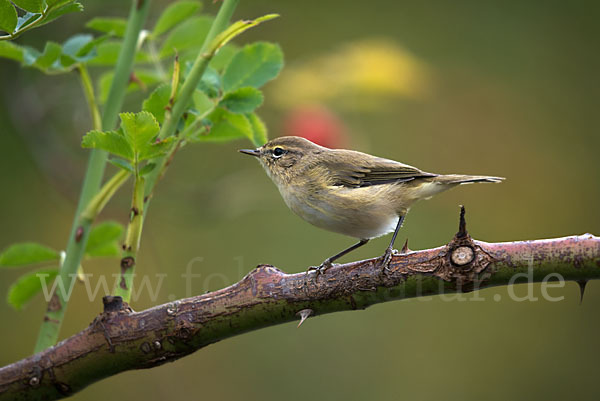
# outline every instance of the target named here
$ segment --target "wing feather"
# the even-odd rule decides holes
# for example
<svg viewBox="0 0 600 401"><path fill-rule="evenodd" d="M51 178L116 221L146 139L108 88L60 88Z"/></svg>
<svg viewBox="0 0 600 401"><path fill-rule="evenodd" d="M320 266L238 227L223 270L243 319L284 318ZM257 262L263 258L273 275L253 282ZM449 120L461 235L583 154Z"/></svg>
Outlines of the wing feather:
<svg viewBox="0 0 600 401"><path fill-rule="evenodd" d="M330 185L350 187L362 187L392 183L407 182L419 178L434 177L438 175L425 172L415 167L391 160L372 156L364 153L346 150L337 150L329 154L332 156L323 161L328 171L332 173Z"/></svg>

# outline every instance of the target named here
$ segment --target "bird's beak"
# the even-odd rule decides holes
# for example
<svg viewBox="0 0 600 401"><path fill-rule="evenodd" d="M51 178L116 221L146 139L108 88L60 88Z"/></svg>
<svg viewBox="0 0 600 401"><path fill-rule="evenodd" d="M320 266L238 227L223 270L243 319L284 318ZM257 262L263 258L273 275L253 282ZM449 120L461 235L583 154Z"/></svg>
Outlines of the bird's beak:
<svg viewBox="0 0 600 401"><path fill-rule="evenodd" d="M239 152L242 153L258 157L259 155L260 157L260 151L257 149L240 149Z"/></svg>

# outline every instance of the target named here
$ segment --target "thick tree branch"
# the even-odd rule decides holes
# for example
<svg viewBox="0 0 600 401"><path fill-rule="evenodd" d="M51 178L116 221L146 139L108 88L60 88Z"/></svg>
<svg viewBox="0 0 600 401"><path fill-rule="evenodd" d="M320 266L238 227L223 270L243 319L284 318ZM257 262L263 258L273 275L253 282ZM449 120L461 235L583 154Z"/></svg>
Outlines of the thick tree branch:
<svg viewBox="0 0 600 401"><path fill-rule="evenodd" d="M0 369L0 399L56 399L71 395L94 382L130 369L150 368L180 358L214 342L245 332L310 316L345 310L363 309L375 303L434 294L461 292L528 280L525 274L515 281L516 273L527 273L531 281L546 281L551 273L558 273L566 280L579 281L600 278L600 238L589 234L545 240L499 243L489 243L473 240L467 232L462 215L458 234L446 246L414 252L403 249L402 253L394 256L388 272L382 271L376 258L332 267L323 275L287 274L269 265L259 266L234 285L214 292L162 305L140 312L134 312L117 297L105 297L105 310L85 330L42 352Z"/></svg>

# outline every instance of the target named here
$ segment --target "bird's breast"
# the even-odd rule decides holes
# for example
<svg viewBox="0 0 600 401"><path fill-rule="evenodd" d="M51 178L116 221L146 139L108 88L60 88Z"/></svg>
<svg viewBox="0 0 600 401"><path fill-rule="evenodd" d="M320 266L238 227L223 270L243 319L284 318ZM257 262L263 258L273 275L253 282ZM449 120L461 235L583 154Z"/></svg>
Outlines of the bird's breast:
<svg viewBox="0 0 600 401"><path fill-rule="evenodd" d="M316 226L327 230L362 239L368 239L378 237L394 230L399 218L397 210L385 197L386 188L382 186L377 186L361 188L329 187L319 189L287 185L278 187L285 202L290 209L301 218Z"/></svg>

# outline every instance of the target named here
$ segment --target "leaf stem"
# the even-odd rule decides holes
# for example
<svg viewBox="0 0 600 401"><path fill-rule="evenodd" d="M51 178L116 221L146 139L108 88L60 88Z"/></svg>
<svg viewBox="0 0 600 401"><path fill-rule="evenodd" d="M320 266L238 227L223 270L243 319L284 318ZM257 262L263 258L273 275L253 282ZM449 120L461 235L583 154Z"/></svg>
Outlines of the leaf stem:
<svg viewBox="0 0 600 401"><path fill-rule="evenodd" d="M106 152L94 149L91 152L86 171L78 204L66 249L66 257L57 277L67 290L72 283L83 256L92 221L80 218L80 214L99 190L104 171L107 158ZM132 0L129 19L120 55L116 66L115 73L102 118L102 129L106 130L113 129L118 117L118 112L122 106L133 63L138 36L146 19L151 0ZM55 344L57 340L66 309L69 291L57 291L51 297L39 333L34 352L38 352Z"/></svg>
<svg viewBox="0 0 600 401"><path fill-rule="evenodd" d="M125 302L129 302L131 297L131 291L138 251L140 243L143 225L145 182L144 178L136 174L130 214L130 219L127 230L122 256L120 263L121 267L121 274L119 282L114 291L114 295L122 297Z"/></svg>
<svg viewBox="0 0 600 401"><path fill-rule="evenodd" d="M93 123L93 128L96 130L102 130L102 122L100 114L97 103L95 98L93 85L86 66L80 63L78 66L78 69L80 74L80 78L84 92L88 105L92 119Z"/></svg>
<svg viewBox="0 0 600 401"><path fill-rule="evenodd" d="M88 204L81 215L81 220L93 221L100 213L106 204L130 176L130 172L122 169L119 170L111 179L106 182Z"/></svg>

